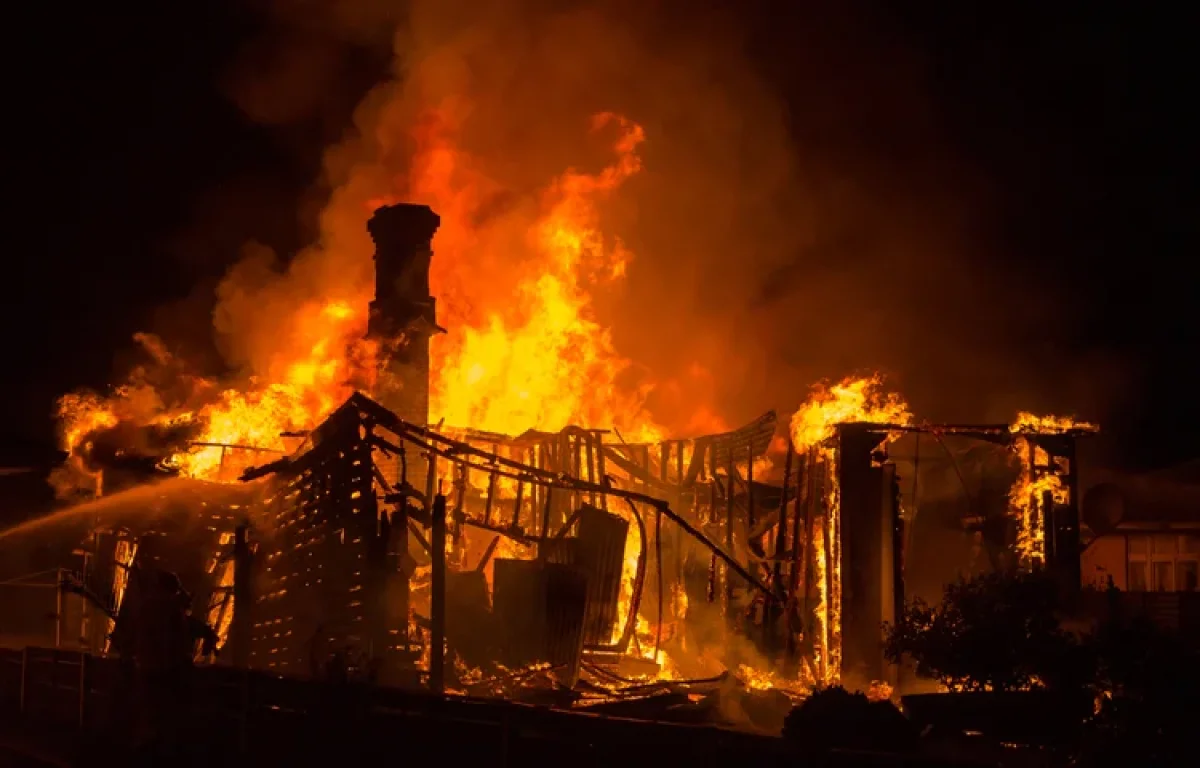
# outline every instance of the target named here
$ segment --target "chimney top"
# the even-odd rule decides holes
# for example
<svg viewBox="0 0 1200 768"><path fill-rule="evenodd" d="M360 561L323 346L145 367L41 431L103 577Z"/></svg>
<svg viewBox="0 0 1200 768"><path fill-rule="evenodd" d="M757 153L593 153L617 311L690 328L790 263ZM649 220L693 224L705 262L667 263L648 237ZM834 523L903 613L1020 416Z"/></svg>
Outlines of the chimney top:
<svg viewBox="0 0 1200 768"><path fill-rule="evenodd" d="M429 242L440 225L440 217L427 206L404 203L379 207L368 221L367 227L372 239L378 244L397 244L401 243L410 244Z"/></svg>

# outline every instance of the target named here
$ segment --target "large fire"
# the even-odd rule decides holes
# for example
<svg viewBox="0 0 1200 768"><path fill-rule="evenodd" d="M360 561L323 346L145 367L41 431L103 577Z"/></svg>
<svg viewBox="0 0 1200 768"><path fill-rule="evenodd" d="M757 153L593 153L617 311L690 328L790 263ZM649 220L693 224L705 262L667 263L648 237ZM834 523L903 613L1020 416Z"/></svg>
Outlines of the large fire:
<svg viewBox="0 0 1200 768"><path fill-rule="evenodd" d="M417 149L408 174L392 195L365 201L358 228L374 206L399 199L430 205L443 219L434 241L430 280L441 324L450 330L431 342L430 421L457 427L515 436L528 430L555 432L570 425L615 430L622 442L650 443L665 439L665 430L644 405L657 380L638 375L617 349L594 298L623 279L634 257L619 239L604 233L602 204L643 167L638 152L646 136L639 125L609 112L595 116L589 131L609 149L609 162L592 174L569 168L517 203L497 204L505 192L458 143L453 112L432 114L413 132ZM89 459L96 434L124 425L182 429L187 438L175 444L165 463L186 477L232 483L247 464L263 463L263 452L283 454L295 447L284 436L314 428L356 389L371 390L378 367L376 343L365 340L370 283L291 303L273 322L277 332L270 356L249 374L224 382L187 373L158 339L139 337L159 369L175 371L164 386L162 372L144 368L106 396L80 391L59 400L60 435L75 467L102 492L102 476ZM870 375L817 385L790 420L790 442L810 468L823 466L820 510L809 528L816 579L814 665L806 682L834 682L841 676L841 518L834 438L837 425L857 421L908 427L914 419L903 397L885 391L880 375ZM1040 551L1042 535L1033 518L1033 501L1046 489L1059 501L1065 492L1054 475L1024 473L1013 490L1011 506L1024 523L1017 547L1028 554ZM659 642L687 614L687 594L673 586L661 628L636 616L635 651L659 664L664 677L677 673ZM621 623L627 613L642 546L637 526L630 526L621 591ZM1018 444L1031 432L1061 432L1081 427L1069 420L1021 414L1011 428ZM791 684L770 671L745 668L742 673L754 686ZM694 403L696 413L712 421L709 403ZM220 581L226 587L233 574L226 563ZM746 474L763 478L766 467L754 466ZM488 216L503 220L482 234ZM679 445L681 460L693 449Z"/></svg>
<svg viewBox="0 0 1200 768"><path fill-rule="evenodd" d="M1046 553L1043 495L1049 494L1052 505L1065 504L1070 490L1064 486L1061 473L1051 466L1052 460L1046 450L1029 439L1030 435L1044 434L1051 435L1072 432L1096 432L1096 425L1069 417L1041 416L1021 411L1009 429L1013 436L1012 448L1020 458L1018 476L1010 491L1009 498L1010 513L1017 521L1016 549L1022 561L1026 566L1045 561Z"/></svg>
<svg viewBox="0 0 1200 768"><path fill-rule="evenodd" d="M483 175L469 156L456 148L452 120L433 114L416 133L418 149L404 195L415 202L428 204L443 215L443 225L435 239L430 283L450 334L435 338L431 346L431 421L513 435L532 429L554 431L569 425L619 429L630 440L653 440L663 433L642 405L650 383L625 381L630 365L614 348L609 330L594 317L592 289L622 278L632 256L619 239L604 236L596 205L642 167L637 151L645 136L640 125L606 112L593 118L592 132L611 137L615 160L595 174L569 169L549 183L536 199L537 214L523 220L524 230L509 253L481 252L476 223L485 194L497 184ZM266 371L226 389L211 380L194 378L190 391L199 402L171 402L143 382L134 381L103 397L87 392L68 395L58 403L63 446L74 455L85 451L92 432L126 421L142 424L196 424L192 447L169 460L186 476L208 480L228 480L225 445L284 452L282 433L313 428L357 387L370 388L376 349L363 339L371 286L363 285L359 295L329 297L294 306L279 322L279 346ZM498 265L505 275L504 283L494 280Z"/></svg>
<svg viewBox="0 0 1200 768"><path fill-rule="evenodd" d="M831 440L838 424L859 422L898 425L911 424L912 415L907 404L899 394L885 391L881 375L848 377L834 384L821 383L815 386L809 398L793 415L790 426L792 443L798 452L808 452L811 464L823 463L830 478L836 475L837 452ZM814 523L813 538L817 568L817 604L815 609L817 642L816 675L828 683L840 678L841 624L840 500L836 483L826 483L824 515ZM831 578L821 577L828 572Z"/></svg>
<svg viewBox="0 0 1200 768"><path fill-rule="evenodd" d="M607 237L601 228L598 204L642 167L637 151L644 140L643 128L623 117L605 112L592 119L590 132L611 143L613 159L595 174L569 169L550 182L531 203L537 213L518 217L521 227L506 253L485 249L475 222L498 184L478 170L476 160L457 147L453 111L430 114L414 131L417 147L410 174L396 197L428 205L442 215L431 267L431 289L439 302L440 321L452 330L431 342L430 421L513 436L528 430L557 431L569 425L617 429L630 441L653 441L663 434L643 405L650 382L629 381L630 363L615 350L609 330L594 316L592 290L622 279L632 256L619 239ZM66 396L58 403L62 441L80 470L92 476L85 460L93 433L125 422L141 425L187 424L194 427L189 445L166 460L184 476L219 482L232 482L247 464L262 462L262 451L286 452L283 434L312 429L358 387L369 388L376 369L376 345L363 339L372 286L363 285L358 295L325 297L300 304L278 320L279 343L266 371L226 388L211 380L188 375L188 399L172 400L149 384L142 370L106 398L87 391ZM628 608L641 542L631 525L621 594L622 612ZM159 341L143 335L140 339L161 365L169 357ZM393 201L376 198L363 211L365 218L373 207ZM637 635L644 639L652 635L643 618Z"/></svg>
<svg viewBox="0 0 1200 768"><path fill-rule="evenodd" d="M510 274L508 284L488 284L470 253L478 244L470 226L477 190L493 187L454 146L445 126L425 127L410 196L442 213L444 222L435 239L431 283L452 333L435 339L432 348L431 410L434 421L512 435L531 429L556 431L570 424L601 428L617 427L631 440L654 440L662 435L642 406L642 391L624 389L621 379L630 365L614 348L609 330L594 317L591 289L622 278L632 256L619 240L603 235L596 204L642 168L637 151L644 138L643 128L609 112L593 118L593 132L615 132L614 160L595 175L569 170L551 182L538 199L539 211L513 252L502 261Z"/></svg>

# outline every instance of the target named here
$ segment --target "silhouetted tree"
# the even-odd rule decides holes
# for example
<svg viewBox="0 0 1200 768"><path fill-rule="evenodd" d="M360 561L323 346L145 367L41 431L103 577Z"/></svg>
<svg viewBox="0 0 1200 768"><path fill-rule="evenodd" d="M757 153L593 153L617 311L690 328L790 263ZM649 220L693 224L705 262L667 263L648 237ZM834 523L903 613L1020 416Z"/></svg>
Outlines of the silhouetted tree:
<svg viewBox="0 0 1200 768"><path fill-rule="evenodd" d="M912 751L917 748L919 736L913 724L888 701L871 702L863 693L851 693L840 687L831 687L817 691L788 714L783 729L783 736L794 742L802 752L819 753L834 749L859 750L895 753Z"/></svg>
<svg viewBox="0 0 1200 768"><path fill-rule="evenodd" d="M1101 693L1096 717L1088 724L1081 764L1089 766L1170 766L1186 764L1184 756L1194 759L1194 729L1200 718L1200 654L1185 644L1177 634L1165 631L1143 619L1124 621L1118 615L1100 627L1093 640L1098 660L1097 688Z"/></svg>
<svg viewBox="0 0 1200 768"><path fill-rule="evenodd" d="M948 585L940 604L933 606L919 599L907 605L902 620L886 629L885 655L896 664L911 656L920 675L937 679L953 689L1009 691L1035 687L1070 689L1091 683L1093 666L1090 649L1060 627L1058 592L1054 580L1044 575L1009 572L985 573Z"/></svg>

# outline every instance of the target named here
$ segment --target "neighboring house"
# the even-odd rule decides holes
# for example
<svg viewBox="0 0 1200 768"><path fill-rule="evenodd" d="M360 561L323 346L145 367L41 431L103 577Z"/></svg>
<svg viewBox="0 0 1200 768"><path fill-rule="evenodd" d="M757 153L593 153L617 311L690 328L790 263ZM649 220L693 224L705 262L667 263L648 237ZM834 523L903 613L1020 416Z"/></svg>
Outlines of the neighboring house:
<svg viewBox="0 0 1200 768"><path fill-rule="evenodd" d="M1082 575L1084 586L1104 590L1109 582L1122 591L1121 602L1124 610L1145 615L1161 625L1186 632L1200 642L1200 461L1163 471L1136 475L1093 471L1082 497L1083 540Z"/></svg>
<svg viewBox="0 0 1200 768"><path fill-rule="evenodd" d="M1109 577L1119 589L1132 592L1200 592L1200 482L1189 482L1174 471L1131 476L1111 472L1093 473L1096 480L1083 494L1081 513L1084 523L1084 551L1082 557L1082 572L1085 585L1104 587Z"/></svg>

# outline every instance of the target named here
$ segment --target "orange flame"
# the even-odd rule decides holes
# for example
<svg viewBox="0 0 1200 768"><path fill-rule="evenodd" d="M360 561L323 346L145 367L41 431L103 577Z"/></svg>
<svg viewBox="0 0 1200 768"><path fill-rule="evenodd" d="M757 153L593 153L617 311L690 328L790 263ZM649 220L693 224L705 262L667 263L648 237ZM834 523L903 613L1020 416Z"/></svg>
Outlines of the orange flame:
<svg viewBox="0 0 1200 768"><path fill-rule="evenodd" d="M833 436L837 424L860 422L904 425L911 424L912 416L905 401L897 393L884 393L882 375L875 374L868 377L848 377L835 384L822 383L815 386L809 398L794 414L791 421L791 434L794 445L800 452L811 446L818 446Z"/></svg>
<svg viewBox="0 0 1200 768"><path fill-rule="evenodd" d="M568 425L617 427L633 440L655 439L663 433L643 407L649 384L634 382L629 362L615 351L608 328L594 315L591 293L595 286L621 279L632 256L620 241L603 235L597 203L642 168L637 151L645 136L640 126L608 112L593 119L592 131L615 131L612 162L594 174L570 170L553 180L534 202L532 215L524 205L501 230L515 233L502 244L479 234L480 211L499 186L477 170L472 158L454 147L454 116L448 109L420 126L408 195L445 215L437 236L430 280L452 332L434 340L431 350L431 416L454 425L511 434L529 429L556 430ZM164 402L152 388L138 384L117 388L108 398L91 393L68 394L58 402L63 447L73 453L82 452L89 433L127 421L142 425L186 423L199 425L193 447L169 460L185 475L208 480L232 481L241 465L262 461L262 454L236 455L238 446L284 452L281 432L311 429L356 388L372 384L376 349L364 339L369 286L361 286L360 295L315 299L295 305L278 322L278 342L265 369L233 388L197 377L191 383L192 402ZM150 351L158 358L165 354L158 346Z"/></svg>
<svg viewBox="0 0 1200 768"><path fill-rule="evenodd" d="M882 375L876 374L868 377L847 377L835 384L822 383L814 387L809 399L797 409L791 420L791 440L798 451L811 450L816 459L825 465L827 478L836 476L837 453L830 443L838 424L861 422L900 425L911 424L912 416L907 404L898 394L884 392ZM841 597L840 499L836 482L829 482L825 493L824 516L814 521L812 542L816 566L817 602L814 613L817 623L817 671L825 683L832 683L840 677L841 649Z"/></svg>
<svg viewBox="0 0 1200 768"><path fill-rule="evenodd" d="M142 426L184 424L197 424L193 448L170 457L167 461L187 477L227 482L237 478L239 466L263 462L261 453L229 457L225 446L240 446L282 452L286 451L281 432L311 428L353 391L355 383L370 380L373 346L361 339L365 330L365 306L357 308L344 301L316 301L297 307L281 331L281 345L304 352L289 359L279 359L272 367L269 380L253 376L245 385L222 389L213 380L190 376L189 399L199 401L170 403L143 379L144 371L136 370L131 383L117 388L107 398L88 392L71 393L59 399L58 412L62 447L76 457L88 449L88 439L95 431L128 422ZM152 337L139 336L139 340L154 353Z"/></svg>
<svg viewBox="0 0 1200 768"><path fill-rule="evenodd" d="M1019 473L1009 493L1009 511L1018 522L1016 548L1024 568L1045 560L1045 518L1049 510L1044 509L1043 496L1049 492L1052 505L1064 504L1069 501L1069 489L1064 485L1060 468L1052 465L1050 457L1044 449L1034 444L1027 436L1039 434L1063 434L1069 432L1096 432L1099 428L1093 424L1076 420L1072 417L1040 416L1027 412L1019 412L1009 431L1016 436L1011 447L1021 458Z"/></svg>
<svg viewBox="0 0 1200 768"><path fill-rule="evenodd" d="M432 347L431 412L448 424L514 435L529 429L556 431L568 425L617 427L633 439L653 439L661 433L643 407L645 389L623 387L630 363L615 351L609 330L594 316L591 287L621 279L632 256L619 240L604 237L596 204L642 168L636 151L645 138L641 127L608 112L594 118L592 130L616 129L615 160L594 175L570 170L554 180L540 196L535 214L511 214L518 225L502 261L504 281L490 285L486 276L496 254L474 255L481 245L471 222L476 219L480 191L495 187L465 155L453 149L445 119L434 123L417 158L412 197L446 214L435 241L430 285L445 308L450 334L435 338Z"/></svg>
<svg viewBox="0 0 1200 768"><path fill-rule="evenodd" d="M1010 427L1010 432L1015 433L1060 434L1068 432L1098 432L1098 426L1089 422L1079 421L1072 417L1063 417L1051 415L1040 416L1027 412L1020 412Z"/></svg>

